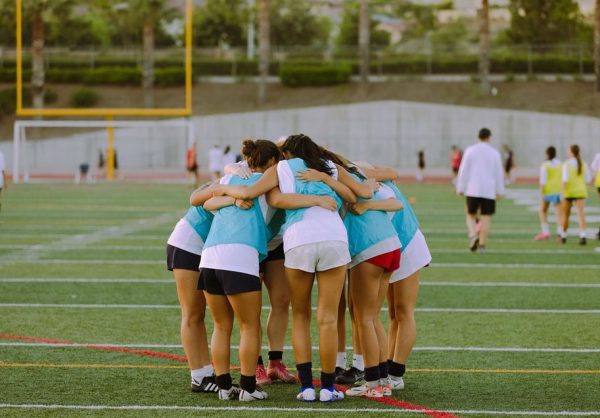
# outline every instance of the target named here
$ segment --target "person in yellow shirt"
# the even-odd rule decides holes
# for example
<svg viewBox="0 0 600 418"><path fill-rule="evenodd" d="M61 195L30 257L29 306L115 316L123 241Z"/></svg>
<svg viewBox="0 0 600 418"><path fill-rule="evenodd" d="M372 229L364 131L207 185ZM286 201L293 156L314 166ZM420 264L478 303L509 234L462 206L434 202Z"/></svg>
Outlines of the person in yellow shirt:
<svg viewBox="0 0 600 418"><path fill-rule="evenodd" d="M556 158L556 149L553 145L546 149L546 159L541 166L539 180L541 195L541 201L539 213L539 217L541 225L541 232L534 237L534 240L548 240L550 237L550 229L548 221L548 211L550 204L554 204L557 226L557 232L560 240L562 229L562 214L560 202L561 182L562 166L561 161Z"/></svg>
<svg viewBox="0 0 600 418"><path fill-rule="evenodd" d="M595 179L594 186L597 190L599 196L600 198L600 153L597 153L590 167L593 173L595 173ZM597 235L597 239L600 240L600 226Z"/></svg>
<svg viewBox="0 0 600 418"><path fill-rule="evenodd" d="M587 183L591 181L591 176L589 166L580 158L580 149L578 145L571 145L568 150L569 158L563 165L562 172L562 204L564 217L563 218L563 231L561 235L561 243L566 243L567 233L571 208L574 205L576 209L580 231L579 245L586 245L586 224L584 211L585 205L585 200L588 196L587 187Z"/></svg>

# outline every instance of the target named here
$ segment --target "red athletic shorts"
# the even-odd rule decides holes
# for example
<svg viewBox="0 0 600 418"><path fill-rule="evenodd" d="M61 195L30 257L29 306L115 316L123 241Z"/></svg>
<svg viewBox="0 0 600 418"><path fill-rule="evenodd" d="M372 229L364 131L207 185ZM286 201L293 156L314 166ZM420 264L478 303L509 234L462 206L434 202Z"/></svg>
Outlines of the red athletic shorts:
<svg viewBox="0 0 600 418"><path fill-rule="evenodd" d="M401 253L400 249L396 249L396 250L376 256L370 259L366 260L366 262L370 263L383 268L387 271L394 271L398 269L400 265Z"/></svg>

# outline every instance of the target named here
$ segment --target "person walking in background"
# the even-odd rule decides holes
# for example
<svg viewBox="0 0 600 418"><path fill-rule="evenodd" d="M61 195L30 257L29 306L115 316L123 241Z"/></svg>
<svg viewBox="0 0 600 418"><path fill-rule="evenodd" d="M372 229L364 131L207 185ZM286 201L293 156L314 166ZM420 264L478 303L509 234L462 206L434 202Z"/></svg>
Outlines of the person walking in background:
<svg viewBox="0 0 600 418"><path fill-rule="evenodd" d="M466 221L470 243L469 247L472 252L479 251L484 252L488 236L491 229L491 217L495 212L496 201L504 192L504 183L500 153L490 145L491 131L485 127L479 130L479 143L470 146L465 150L458 174L456 185L457 195L466 196ZM479 229L476 221L479 214Z"/></svg>
<svg viewBox="0 0 600 418"><path fill-rule="evenodd" d="M425 165L426 167L425 160L425 156L424 149L422 149L418 151L418 171L416 177L417 181L419 182L423 182L425 178L424 175Z"/></svg>
<svg viewBox="0 0 600 418"><path fill-rule="evenodd" d="M231 146L227 145L224 150L222 160L223 167L225 167L231 164L233 164L237 162L237 155L231 151Z"/></svg>
<svg viewBox="0 0 600 418"><path fill-rule="evenodd" d="M600 196L600 152L596 154L594 159L590 166L592 173L595 177L594 186L598 193L599 198ZM600 240L600 226L599 229L597 233L597 239Z"/></svg>
<svg viewBox="0 0 600 418"><path fill-rule="evenodd" d="M216 143L208 152L209 166L209 170L213 179L214 180L220 178L224 167L223 162L223 152Z"/></svg>
<svg viewBox="0 0 600 418"><path fill-rule="evenodd" d="M504 164L505 180L505 184L511 184L513 180L512 175L512 171L514 167L514 151L507 145L503 145L504 155Z"/></svg>
<svg viewBox="0 0 600 418"><path fill-rule="evenodd" d="M557 224L557 233L560 239L562 232L562 213L560 203L561 180L562 170L561 160L556 159L556 149L553 145L546 149L546 159L540 169L539 181L541 194L541 202L539 216L541 227L541 232L534 237L534 241L550 239L550 230L547 215L550 204L554 204Z"/></svg>
<svg viewBox="0 0 600 418"><path fill-rule="evenodd" d="M197 157L196 143L195 142L190 145L187 151L186 160L186 169L190 175L193 180L194 184L194 188L198 187L200 179L198 170Z"/></svg>
<svg viewBox="0 0 600 418"><path fill-rule="evenodd" d="M587 183L591 181L591 177L590 170L586 163L581 160L580 153L580 149L578 145L571 145L568 151L569 159L565 161L562 167L562 194L563 198L562 202L563 214L563 230L561 236L561 242L566 244L571 207L575 204L580 231L579 245L586 245L586 223L584 211L585 205L585 200L588 196L587 187Z"/></svg>
<svg viewBox="0 0 600 418"><path fill-rule="evenodd" d="M3 153L0 150L0 211L1 213L2 203L2 193L3 189L6 189L8 185L7 180L5 165L5 161Z"/></svg>
<svg viewBox="0 0 600 418"><path fill-rule="evenodd" d="M450 163L453 174L453 178L452 183L454 184L456 181L456 179L459 169L462 158L462 153L461 149L454 145L451 148L451 152Z"/></svg>
<svg viewBox="0 0 600 418"><path fill-rule="evenodd" d="M106 161L105 156L101 148L100 150L99 148L98 153L97 173L96 176L97 178L101 178L105 176L105 169Z"/></svg>

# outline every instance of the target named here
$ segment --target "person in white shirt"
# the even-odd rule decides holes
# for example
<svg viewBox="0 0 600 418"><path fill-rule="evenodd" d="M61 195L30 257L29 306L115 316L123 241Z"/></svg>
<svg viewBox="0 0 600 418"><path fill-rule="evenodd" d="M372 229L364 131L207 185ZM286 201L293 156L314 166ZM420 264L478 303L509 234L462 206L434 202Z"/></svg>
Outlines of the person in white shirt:
<svg viewBox="0 0 600 418"><path fill-rule="evenodd" d="M479 130L479 143L471 146L466 149L460 166L456 184L456 192L461 196L466 196L466 207L467 211L466 220L470 242L469 249L474 252L478 250L484 252L488 236L491 229L491 217L495 212L496 201L504 192L504 179L501 159L499 151L490 145L491 131L485 127Z"/></svg>
<svg viewBox="0 0 600 418"><path fill-rule="evenodd" d="M209 170L213 179L220 179L223 168L223 152L216 143L213 148L210 149L208 153L209 165Z"/></svg>
<svg viewBox="0 0 600 418"><path fill-rule="evenodd" d="M0 174L1 172L0 179L0 212L1 210L2 204L1 200L2 190L7 188L8 185L6 176L5 163L4 156L2 152L0 152Z"/></svg>

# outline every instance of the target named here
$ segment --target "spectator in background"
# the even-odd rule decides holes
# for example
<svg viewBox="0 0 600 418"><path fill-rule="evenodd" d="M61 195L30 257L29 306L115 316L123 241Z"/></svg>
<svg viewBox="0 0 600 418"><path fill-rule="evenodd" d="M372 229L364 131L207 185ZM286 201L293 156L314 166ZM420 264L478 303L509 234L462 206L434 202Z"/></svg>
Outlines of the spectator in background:
<svg viewBox="0 0 600 418"><path fill-rule="evenodd" d="M560 238L562 235L562 227L563 223L562 218L561 199L560 195L562 182L562 162L556 158L556 150L554 146L551 146L546 149L546 159L540 169L539 181L541 194L541 202L539 216L541 227L541 232L534 237L534 240L545 240L550 239L550 229L547 215L549 207L552 203L555 207L555 212L557 221L557 233Z"/></svg>
<svg viewBox="0 0 600 418"><path fill-rule="evenodd" d="M418 182L423 182L425 178L424 179L425 162L425 158L424 149L420 149L418 153L418 170L416 178Z"/></svg>
<svg viewBox="0 0 600 418"><path fill-rule="evenodd" d="M1 213L2 204L1 200L2 196L2 191L8 187L7 177L6 174L5 161L3 153L0 150L0 211Z"/></svg>
<svg viewBox="0 0 600 418"><path fill-rule="evenodd" d="M194 189L198 187L199 183L199 174L198 170L197 157L196 144L197 143L193 142L187 151L186 162L186 168L188 172L193 179L194 185Z"/></svg>
<svg viewBox="0 0 600 418"><path fill-rule="evenodd" d="M96 176L97 178L101 178L105 176L105 168L106 162L104 154L101 148L100 150L99 148L98 153L97 173Z"/></svg>
<svg viewBox="0 0 600 418"><path fill-rule="evenodd" d="M451 148L451 152L450 163L453 174L453 178L452 182L455 183L456 179L459 169L462 158L462 153L461 149L454 145Z"/></svg>
<svg viewBox="0 0 600 418"><path fill-rule="evenodd" d="M577 214L580 231L579 238L579 245L586 245L587 241L586 236L585 201L588 195L587 184L592 180L590 170L586 163L581 159L579 146L574 144L569 147L568 152L569 158L563 163L562 172L562 198L563 220L563 229L561 235L561 242L566 244L571 207L575 206Z"/></svg>
<svg viewBox="0 0 600 418"><path fill-rule="evenodd" d="M512 149L507 145L503 145L504 155L504 164L505 180L505 184L511 184L513 180L512 175L512 171L514 167L514 153Z"/></svg>
<svg viewBox="0 0 600 418"><path fill-rule="evenodd" d="M231 146L227 145L224 150L223 159L223 167L225 167L231 164L233 164L237 162L237 156L231 150Z"/></svg>
<svg viewBox="0 0 600 418"><path fill-rule="evenodd" d="M456 191L461 196L466 196L466 221L470 243L469 247L472 252L479 251L484 252L488 236L491 229L491 217L495 212L496 201L504 192L504 183L501 160L499 151L490 145L491 131L483 127L479 132L479 143L470 146L465 150L458 174L456 185ZM480 215L478 228L477 219L478 213Z"/></svg>
<svg viewBox="0 0 600 418"><path fill-rule="evenodd" d="M208 152L209 166L209 170L213 179L214 180L219 179L223 170L224 165L223 162L224 153L216 143Z"/></svg>

